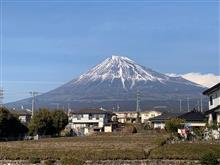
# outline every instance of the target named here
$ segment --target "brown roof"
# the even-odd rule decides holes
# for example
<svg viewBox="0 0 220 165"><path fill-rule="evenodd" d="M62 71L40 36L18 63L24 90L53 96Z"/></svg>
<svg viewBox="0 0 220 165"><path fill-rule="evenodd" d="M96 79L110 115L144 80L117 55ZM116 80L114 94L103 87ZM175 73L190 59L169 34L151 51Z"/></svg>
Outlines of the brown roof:
<svg viewBox="0 0 220 165"><path fill-rule="evenodd" d="M107 110L95 109L83 109L73 112L73 114L112 114L112 112Z"/></svg>
<svg viewBox="0 0 220 165"><path fill-rule="evenodd" d="M204 95L208 95L209 94L217 89L219 89L220 87L220 83L217 84L212 87L208 89L203 92Z"/></svg>

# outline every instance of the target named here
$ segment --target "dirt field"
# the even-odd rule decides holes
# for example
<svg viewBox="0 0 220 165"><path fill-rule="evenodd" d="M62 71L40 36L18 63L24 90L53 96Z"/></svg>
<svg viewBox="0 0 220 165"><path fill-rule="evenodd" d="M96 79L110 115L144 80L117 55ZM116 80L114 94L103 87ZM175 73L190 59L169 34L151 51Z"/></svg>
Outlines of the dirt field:
<svg viewBox="0 0 220 165"><path fill-rule="evenodd" d="M59 160L63 160L68 161L69 159L77 161L92 160L106 160L125 159L123 160L145 159L148 155L148 150L156 147L162 143L166 139L167 135L156 133L144 134L146 133L139 133L135 134L123 134L125 135L109 134L100 135L85 137L73 137L57 138L43 139L36 141L28 141L6 142L0 142L0 159L17 160L33 160L37 159L46 160L50 159Z"/></svg>

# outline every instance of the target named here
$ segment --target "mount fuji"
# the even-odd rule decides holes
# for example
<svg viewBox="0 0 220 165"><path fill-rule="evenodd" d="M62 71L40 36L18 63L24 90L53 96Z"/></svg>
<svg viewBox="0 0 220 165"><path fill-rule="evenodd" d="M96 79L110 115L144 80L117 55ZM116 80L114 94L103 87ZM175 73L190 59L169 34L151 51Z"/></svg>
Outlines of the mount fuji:
<svg viewBox="0 0 220 165"><path fill-rule="evenodd" d="M39 107L52 107L54 103L60 104L61 106L65 106L68 104L73 108L95 108L99 107L112 108L116 105L120 105L123 110L134 110L137 91L139 91L141 98L141 105L143 109L151 109L156 106L165 106L171 109L175 109L178 105L178 100L181 99L186 100L187 97L194 101L199 98L201 93L205 88L200 85L196 84L181 77L171 77L140 65L134 61L126 57L117 56L113 56L108 58L101 63L97 65L86 73L56 89L36 97L36 102ZM16 106L30 106L31 99L26 99L7 104L11 107Z"/></svg>

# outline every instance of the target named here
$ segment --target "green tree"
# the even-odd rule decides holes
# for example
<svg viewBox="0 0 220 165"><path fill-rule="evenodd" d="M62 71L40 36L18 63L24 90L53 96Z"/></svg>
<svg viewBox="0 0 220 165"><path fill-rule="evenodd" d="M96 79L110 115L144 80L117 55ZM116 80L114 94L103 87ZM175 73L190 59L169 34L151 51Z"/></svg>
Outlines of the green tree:
<svg viewBox="0 0 220 165"><path fill-rule="evenodd" d="M172 133L177 133L177 132L180 127L181 129L183 125L182 125L184 122L184 120L178 118L174 118L174 119L169 120L165 122L165 128L167 132Z"/></svg>
<svg viewBox="0 0 220 165"><path fill-rule="evenodd" d="M26 126L22 124L18 118L11 113L5 108L3 107L4 108L0 108L0 137L14 137L23 136L26 132L27 134L28 130Z"/></svg>
<svg viewBox="0 0 220 165"><path fill-rule="evenodd" d="M60 110L54 110L56 111L52 111L51 114L53 122L53 126L55 130L55 133L59 135L60 133L65 127L68 123L68 117L66 113L64 111Z"/></svg>
<svg viewBox="0 0 220 165"><path fill-rule="evenodd" d="M53 120L51 114L51 112L47 109L40 109L39 111L35 113L29 124L29 131L30 135L37 135L35 134L42 135L53 135L55 133L55 129L53 125Z"/></svg>

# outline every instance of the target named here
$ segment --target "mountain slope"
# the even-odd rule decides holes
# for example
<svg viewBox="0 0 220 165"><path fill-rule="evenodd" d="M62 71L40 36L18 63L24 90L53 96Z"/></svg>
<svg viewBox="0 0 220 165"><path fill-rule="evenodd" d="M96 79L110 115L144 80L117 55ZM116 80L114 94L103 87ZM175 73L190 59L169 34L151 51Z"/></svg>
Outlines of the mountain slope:
<svg viewBox="0 0 220 165"><path fill-rule="evenodd" d="M196 99L204 89L204 88L199 85L184 79L180 77L170 77L166 75L162 74L140 65L126 57L114 56L108 58L78 78L71 81L56 89L44 94L37 97L38 104L43 106L49 106L54 102L62 104L71 103L72 107L79 102L83 105L78 107L84 108L83 104L90 102L99 106L103 106L103 102L107 102L109 101L115 104L120 101L135 101L137 91L140 91L142 101L155 101L174 100L188 97ZM15 104L24 104L31 100L24 100ZM90 105L88 103L87 107Z"/></svg>

